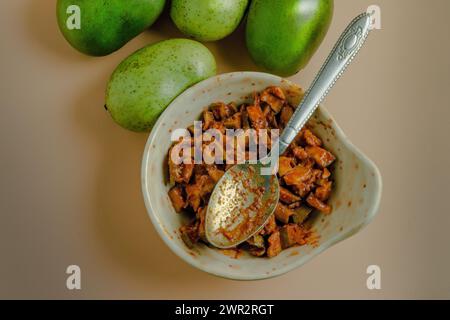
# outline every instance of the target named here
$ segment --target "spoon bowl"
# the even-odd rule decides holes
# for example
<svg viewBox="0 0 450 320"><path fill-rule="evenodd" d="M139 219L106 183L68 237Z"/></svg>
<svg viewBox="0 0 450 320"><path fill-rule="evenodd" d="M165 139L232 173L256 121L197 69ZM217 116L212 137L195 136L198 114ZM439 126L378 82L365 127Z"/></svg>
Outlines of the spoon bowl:
<svg viewBox="0 0 450 320"><path fill-rule="evenodd" d="M260 173L264 166L260 161L255 164L247 163L235 165L228 170L226 172L218 182L211 196L206 215L205 226L206 236L209 242L216 247L224 249L234 247L243 242L262 229L267 221L274 211L279 198L279 184L276 175L265 175Z"/></svg>

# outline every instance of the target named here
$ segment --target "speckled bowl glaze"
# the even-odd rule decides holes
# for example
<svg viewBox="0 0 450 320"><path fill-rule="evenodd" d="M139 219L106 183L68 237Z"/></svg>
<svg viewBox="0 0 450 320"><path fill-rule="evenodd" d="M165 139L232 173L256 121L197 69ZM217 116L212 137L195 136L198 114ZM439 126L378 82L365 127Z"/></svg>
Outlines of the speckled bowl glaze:
<svg viewBox="0 0 450 320"><path fill-rule="evenodd" d="M380 201L382 185L380 173L374 163L370 160L349 141L324 107L318 109L310 122L315 132L322 138L326 147L336 155L337 159L334 165L333 178L335 182L334 190L329 202L334 207L331 216L317 213L312 216L310 223L320 238L316 246L291 247L274 258L259 258L244 254L236 259L226 255L216 249L200 244L193 249L189 249L180 238L178 230L183 221L183 216L174 211L167 193L170 187L167 175L167 151L171 145L170 136L174 129L187 127L200 118L201 112L211 103L219 101L229 102L234 101L239 103L248 100L254 91L259 91L271 85L282 86L293 104L299 103L300 91L296 85L289 81L270 74L250 72L236 72L217 76L204 81L187 90L173 101L159 118L150 135L144 153L142 167L142 189L147 211L158 233L175 254L196 268L221 277L239 280L250 280L263 279L278 276L302 265L326 249L356 233L370 222L376 214Z"/></svg>

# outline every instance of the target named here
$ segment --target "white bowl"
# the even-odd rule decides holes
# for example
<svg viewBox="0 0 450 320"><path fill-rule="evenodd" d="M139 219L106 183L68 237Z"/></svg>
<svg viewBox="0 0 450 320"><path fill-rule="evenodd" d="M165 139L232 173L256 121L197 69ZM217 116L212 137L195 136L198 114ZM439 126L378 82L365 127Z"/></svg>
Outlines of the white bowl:
<svg viewBox="0 0 450 320"><path fill-rule="evenodd" d="M270 74L251 72L237 72L217 76L206 80L188 89L171 103L159 118L148 139L143 157L142 170L142 189L148 213L158 233L175 254L196 268L221 277L240 280L251 280L269 278L283 274L300 266L334 244L351 236L369 223L376 214L380 201L382 185L379 171L373 162L352 145L324 107L320 107L311 120L314 130L323 140L327 148L335 154L337 158L333 174L333 178L335 182L333 194L329 201L333 208L332 215L317 214L312 222L313 227L320 236L317 246L305 246L289 248L274 258L258 258L246 254L236 259L201 244L192 249L188 248L180 238L178 230L183 221L182 216L174 211L167 193L170 187L167 181L167 153L171 144L170 137L173 130L179 128L186 128L199 119L202 111L212 103L217 101L232 102L243 102L249 98L254 91L259 91L271 85L280 86L286 90L293 103L298 103L299 97L298 87L289 81Z"/></svg>

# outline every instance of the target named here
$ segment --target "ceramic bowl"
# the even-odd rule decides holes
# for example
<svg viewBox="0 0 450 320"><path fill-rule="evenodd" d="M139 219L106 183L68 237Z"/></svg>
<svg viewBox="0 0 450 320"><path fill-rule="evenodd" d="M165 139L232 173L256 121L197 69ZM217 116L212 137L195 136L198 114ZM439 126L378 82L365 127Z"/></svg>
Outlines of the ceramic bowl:
<svg viewBox="0 0 450 320"><path fill-rule="evenodd" d="M206 80L188 89L171 103L159 118L150 135L144 151L142 167L142 189L146 207L150 218L160 236L172 251L189 264L208 273L231 279L244 280L252 280L268 278L280 275L299 267L326 249L358 232L374 218L380 202L382 185L379 171L373 162L369 159L350 142L324 107L319 107L310 122L314 130L322 139L326 147L336 155L337 159L334 165L333 178L335 182L333 193L329 201L333 208L332 214L328 215L316 213L309 222L319 236L318 243L314 246L291 247L274 258L259 258L244 254L237 259L229 256L220 251L201 244L190 250L181 240L178 230L183 222L183 216L174 211L167 193L170 188L167 171L167 153L171 143L171 132L178 128L186 128L200 118L202 111L212 103L218 101L242 103L250 99L254 91L260 91L271 85L281 86L287 93L288 99L295 104L300 100L300 89L294 83L271 74L251 72L237 72L217 76Z"/></svg>

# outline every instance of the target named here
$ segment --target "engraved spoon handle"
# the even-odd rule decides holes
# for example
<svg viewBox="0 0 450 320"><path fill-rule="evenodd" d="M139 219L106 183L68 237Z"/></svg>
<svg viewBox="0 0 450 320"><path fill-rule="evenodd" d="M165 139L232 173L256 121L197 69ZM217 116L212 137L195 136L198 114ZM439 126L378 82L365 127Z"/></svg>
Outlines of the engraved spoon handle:
<svg viewBox="0 0 450 320"><path fill-rule="evenodd" d="M340 37L315 79L306 93L302 101L289 121L280 138L279 154L283 153L312 115L322 101L356 55L364 43L370 30L371 20L371 15L368 13L363 13L356 17L348 26Z"/></svg>

